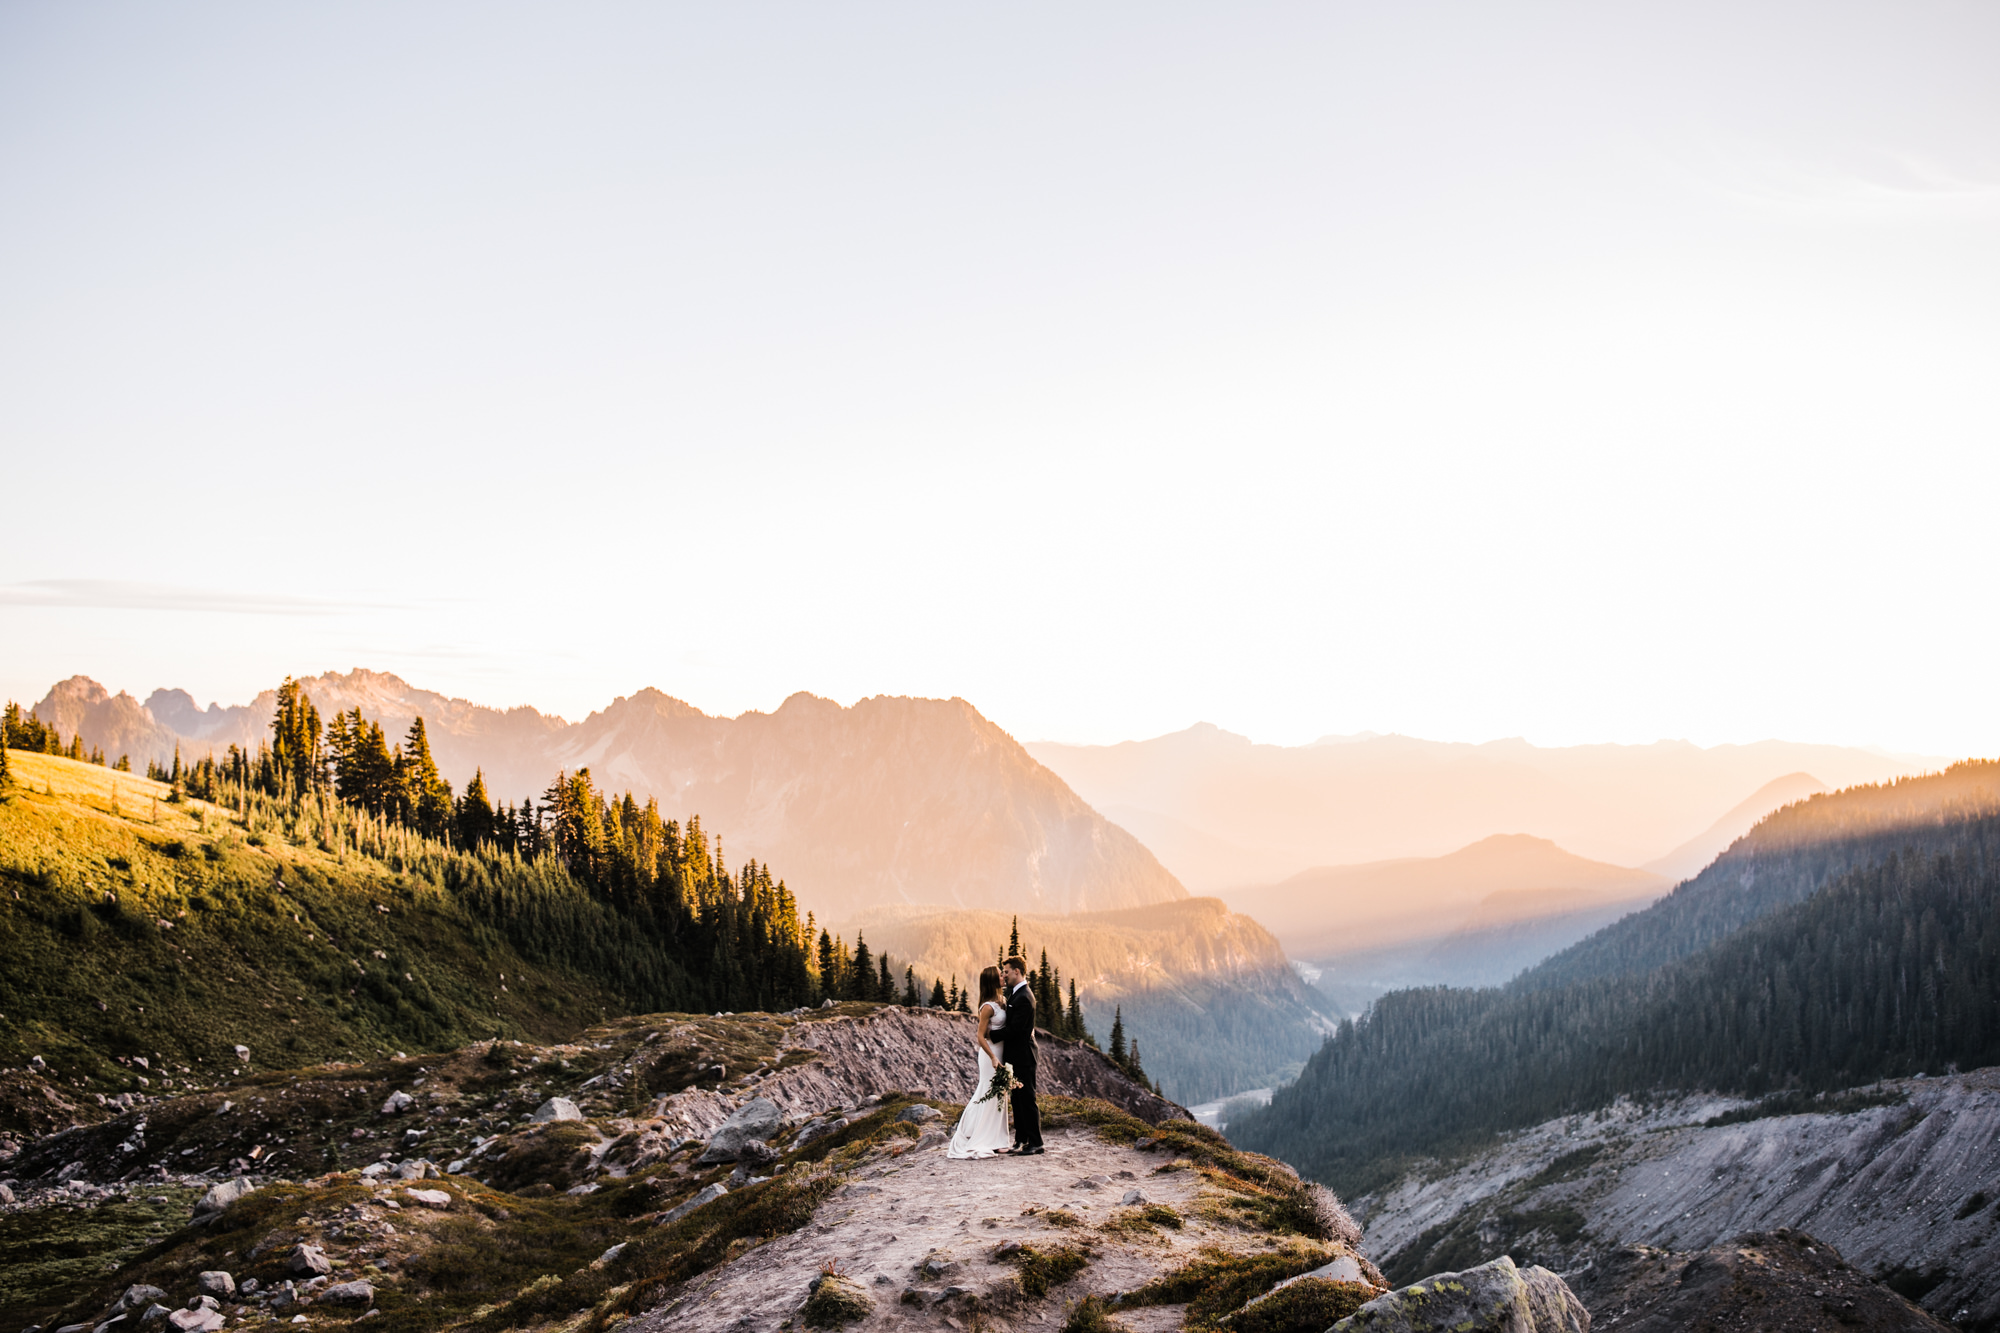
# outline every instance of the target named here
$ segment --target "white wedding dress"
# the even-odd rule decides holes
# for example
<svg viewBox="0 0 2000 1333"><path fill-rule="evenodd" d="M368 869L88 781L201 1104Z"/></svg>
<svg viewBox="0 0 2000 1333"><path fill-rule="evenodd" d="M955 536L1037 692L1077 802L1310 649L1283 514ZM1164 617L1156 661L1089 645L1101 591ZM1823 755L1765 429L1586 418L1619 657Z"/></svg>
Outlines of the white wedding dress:
<svg viewBox="0 0 2000 1333"><path fill-rule="evenodd" d="M978 1073L974 1090L946 1149L946 1157L954 1159L985 1158L1007 1152L1014 1146L1008 1115L1007 1098L1001 1097L981 1102L996 1070L983 1047L976 1047ZM1006 1020L1005 1010L989 1001L983 1008L992 1010L987 1037L997 1045Z"/></svg>

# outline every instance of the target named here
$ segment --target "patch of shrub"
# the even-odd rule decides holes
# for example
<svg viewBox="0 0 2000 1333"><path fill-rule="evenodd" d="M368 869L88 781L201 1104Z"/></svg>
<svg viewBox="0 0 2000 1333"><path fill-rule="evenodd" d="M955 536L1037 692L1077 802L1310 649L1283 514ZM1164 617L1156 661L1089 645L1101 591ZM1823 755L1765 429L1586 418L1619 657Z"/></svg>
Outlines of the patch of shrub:
<svg viewBox="0 0 2000 1333"><path fill-rule="evenodd" d="M1230 1333L1321 1333L1342 1319L1347 1318L1378 1294L1366 1283L1334 1281L1315 1277L1304 1277L1257 1300L1219 1321L1217 1327Z"/></svg>
<svg viewBox="0 0 2000 1333"><path fill-rule="evenodd" d="M1018 1280L1024 1293L1031 1297L1041 1298L1053 1287L1066 1283L1090 1263L1093 1256L1086 1247L1066 1245L1043 1248L1023 1246L1010 1256L1018 1271Z"/></svg>
<svg viewBox="0 0 2000 1333"><path fill-rule="evenodd" d="M1332 1260L1334 1251L1326 1247L1295 1242L1275 1252L1239 1254L1216 1247L1204 1247L1194 1259L1122 1298L1125 1303L1142 1306L1187 1303L1187 1321L1190 1328L1219 1327L1220 1321L1287 1278L1299 1276Z"/></svg>
<svg viewBox="0 0 2000 1333"><path fill-rule="evenodd" d="M1061 1333L1127 1333L1128 1326L1110 1316L1102 1298L1096 1295L1089 1295L1071 1307Z"/></svg>

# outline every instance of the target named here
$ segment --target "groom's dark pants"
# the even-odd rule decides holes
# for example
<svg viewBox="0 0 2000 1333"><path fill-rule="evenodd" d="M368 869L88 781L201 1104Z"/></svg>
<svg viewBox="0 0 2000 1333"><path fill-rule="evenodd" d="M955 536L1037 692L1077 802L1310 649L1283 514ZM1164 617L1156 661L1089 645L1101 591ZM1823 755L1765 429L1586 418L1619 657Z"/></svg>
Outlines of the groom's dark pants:
<svg viewBox="0 0 2000 1333"><path fill-rule="evenodd" d="M1043 1142L1036 1096L1036 1066L1031 1061L1024 1068L1016 1067L1016 1078L1022 1084L1010 1093L1014 1137L1017 1145L1024 1147L1041 1147Z"/></svg>

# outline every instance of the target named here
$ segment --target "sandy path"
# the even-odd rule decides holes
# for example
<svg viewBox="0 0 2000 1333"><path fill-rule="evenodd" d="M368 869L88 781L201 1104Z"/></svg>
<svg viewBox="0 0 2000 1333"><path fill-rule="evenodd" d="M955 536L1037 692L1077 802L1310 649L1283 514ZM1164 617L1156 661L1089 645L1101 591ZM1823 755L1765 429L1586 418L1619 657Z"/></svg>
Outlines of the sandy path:
<svg viewBox="0 0 2000 1333"><path fill-rule="evenodd" d="M776 1330L794 1318L823 1262L835 1261L875 1297L876 1311L852 1330L970 1328L964 1296L913 1306L900 1303L904 1289L914 1286L935 1294L953 1286L984 1296L978 1327L988 1331L1061 1327L1065 1304L1091 1291L1129 1290L1186 1259L1199 1244L1225 1234L1192 1216L1201 1177L1189 1171L1154 1175L1162 1156L1103 1143L1086 1129L1054 1132L1042 1157L952 1162L937 1144L863 1165L819 1210L811 1224L695 1279L675 1300L632 1321L632 1333L716 1333L721 1330ZM1013 1265L993 1259L994 1250L1008 1240L1044 1246L1088 1239L1099 1255L1074 1281L1035 1301L1018 1295ZM1131 1238L1098 1231L1132 1187L1188 1216L1184 1230ZM1180 1327L1178 1307L1121 1313L1120 1318L1140 1333ZM1081 1229L1051 1226L1040 1213L1065 1208L1087 1222ZM959 1266L934 1278L918 1271L933 1256ZM1086 1176L1110 1176L1096 1191L1075 1187Z"/></svg>

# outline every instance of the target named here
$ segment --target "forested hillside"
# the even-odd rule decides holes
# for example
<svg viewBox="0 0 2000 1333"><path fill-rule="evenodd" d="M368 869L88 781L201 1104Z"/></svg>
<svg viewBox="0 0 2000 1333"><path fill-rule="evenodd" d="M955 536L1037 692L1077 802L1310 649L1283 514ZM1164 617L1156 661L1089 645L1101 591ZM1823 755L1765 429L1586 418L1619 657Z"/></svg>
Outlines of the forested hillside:
<svg viewBox="0 0 2000 1333"><path fill-rule="evenodd" d="M2000 812L2000 761L1967 761L1941 773L1825 793L1786 806L1767 817L1701 873L1646 910L1621 919L1524 973L1514 984L1531 990L1601 977L1636 974L1699 951L1775 910L1804 900L1837 877L1905 849L1925 851L1955 846L1965 819Z"/></svg>
<svg viewBox="0 0 2000 1333"><path fill-rule="evenodd" d="M1361 1022L1345 1024L1269 1107L1231 1124L1231 1134L1247 1146L1282 1156L1341 1189L1358 1192L1384 1183L1411 1158L1475 1146L1499 1131L1605 1105L1620 1095L1700 1089L1756 1094L1776 1089L1830 1090L1889 1076L2000 1062L2000 815L1965 815L1983 764L1942 776L1927 791L1909 783L1893 800L1874 788L1775 830L1767 847L1803 852L1813 828L1829 831L1852 867L1814 893L1694 953L1640 974L1484 990L1421 989L1386 995ZM1943 811L1943 821L1911 812Z"/></svg>

